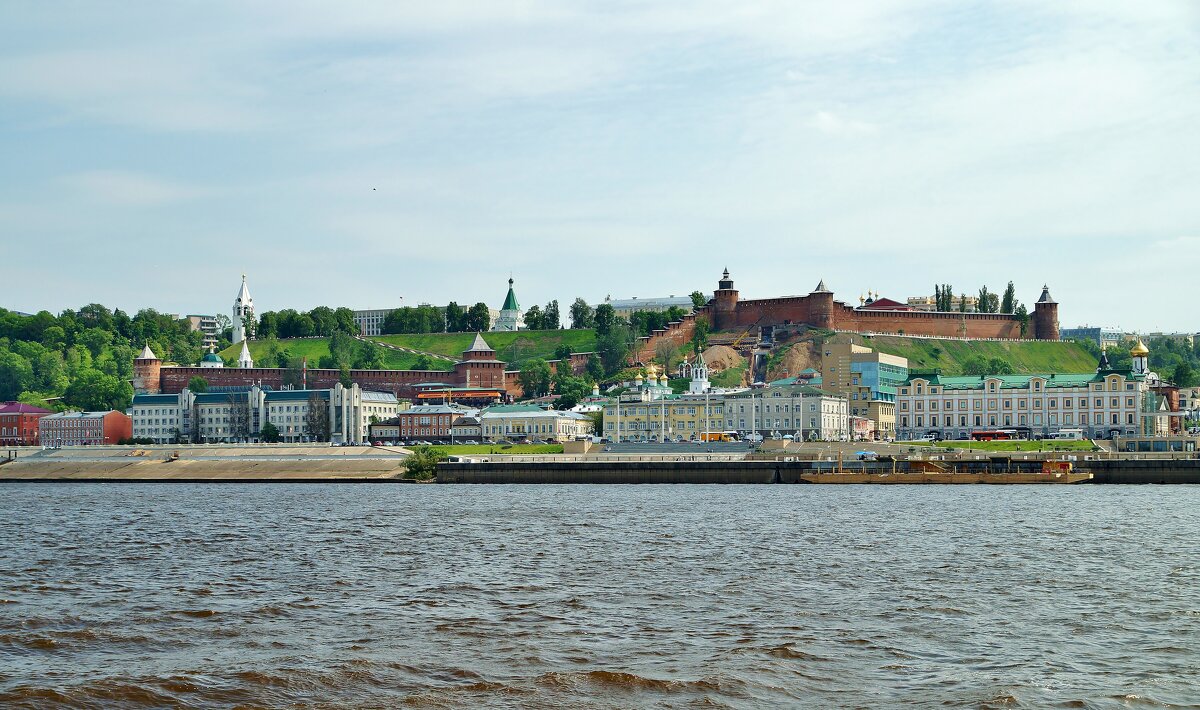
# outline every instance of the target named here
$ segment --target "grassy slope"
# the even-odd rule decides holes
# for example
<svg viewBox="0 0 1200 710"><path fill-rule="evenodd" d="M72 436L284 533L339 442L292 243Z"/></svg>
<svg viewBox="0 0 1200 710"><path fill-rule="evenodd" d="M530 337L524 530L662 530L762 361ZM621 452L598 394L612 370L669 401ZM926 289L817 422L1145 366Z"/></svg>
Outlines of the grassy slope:
<svg viewBox="0 0 1200 710"><path fill-rule="evenodd" d="M1096 361L1084 348L1073 342L996 342L906 338L884 336L862 337L864 344L881 352L906 357L911 368L940 368L945 375L961 374L961 363L976 355L989 359L995 357L1003 359L1011 364L1016 373L1082 373L1095 371Z"/></svg>
<svg viewBox="0 0 1200 710"><path fill-rule="evenodd" d="M307 357L310 367L316 367L321 357L329 355L328 342L327 338L312 338L310 339L287 339L279 341L294 357ZM410 369L419 356L413 354L391 350L384 348L384 369ZM251 356L257 361L265 354L266 346L265 341L251 341L250 346ZM240 343L221 352L221 356L227 358L236 358L240 353ZM434 359L430 362L434 369L449 369L451 362Z"/></svg>
<svg viewBox="0 0 1200 710"><path fill-rule="evenodd" d="M555 350L562 344L568 345L573 352L591 352L595 346L594 332L590 330L555 330L549 331L491 332L483 334L484 339L496 350L498 358L514 366L532 358L553 359ZM379 336L372 339L394 345L441 354L456 358L460 357L462 352L471 345L475 336L474 332L448 334L396 335Z"/></svg>
<svg viewBox="0 0 1200 710"><path fill-rule="evenodd" d="M534 358L553 359L556 348L565 343L575 352L590 352L596 347L594 333L590 330L559 330L555 331L523 331L512 333L485 333L484 338L497 352L497 357L515 368L526 360ZM380 342L448 356L457 359L473 342L475 333L454 333L449 334L399 335L378 336L372 339ZM307 356L310 366L315 367L320 358L329 354L327 338L307 338L303 339L289 339L278 341L295 357ZM410 369L419 356L384 348L385 369ZM251 356L258 360L265 352L265 341L250 341ZM221 356L235 359L240 353L240 343L221 352ZM452 361L432 359L433 369L450 369Z"/></svg>

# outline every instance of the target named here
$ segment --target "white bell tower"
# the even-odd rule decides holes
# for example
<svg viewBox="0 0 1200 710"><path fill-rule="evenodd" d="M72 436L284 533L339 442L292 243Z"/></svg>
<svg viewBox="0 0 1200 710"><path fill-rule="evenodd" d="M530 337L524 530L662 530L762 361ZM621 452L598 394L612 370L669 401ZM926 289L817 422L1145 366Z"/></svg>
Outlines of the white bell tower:
<svg viewBox="0 0 1200 710"><path fill-rule="evenodd" d="M247 339L247 334L245 322L248 317L251 321L254 317L253 300L248 290L245 273L243 273L241 287L239 293L235 300L233 307L232 330L232 342L236 344Z"/></svg>

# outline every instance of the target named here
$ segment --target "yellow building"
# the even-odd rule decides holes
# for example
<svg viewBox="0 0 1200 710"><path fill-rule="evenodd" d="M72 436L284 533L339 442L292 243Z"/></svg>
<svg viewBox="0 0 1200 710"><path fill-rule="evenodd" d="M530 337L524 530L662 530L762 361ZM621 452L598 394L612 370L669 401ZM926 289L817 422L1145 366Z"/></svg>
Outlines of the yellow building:
<svg viewBox="0 0 1200 710"><path fill-rule="evenodd" d="M604 404L603 435L613 441L685 441L702 439L705 433L718 433L724 430L724 404L719 397L698 395L669 395L660 399L645 401L638 399L611 402Z"/></svg>

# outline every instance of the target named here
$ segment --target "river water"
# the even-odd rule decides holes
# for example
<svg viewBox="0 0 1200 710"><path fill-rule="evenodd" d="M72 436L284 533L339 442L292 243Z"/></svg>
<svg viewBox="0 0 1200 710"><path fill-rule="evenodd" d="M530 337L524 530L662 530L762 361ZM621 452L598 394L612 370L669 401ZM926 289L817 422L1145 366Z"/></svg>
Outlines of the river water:
<svg viewBox="0 0 1200 710"><path fill-rule="evenodd" d="M598 486L462 486L278 484L5 484L0 496L0 707L666 707L1168 707L1200 704L1200 487L1104 486L1046 487Z"/></svg>

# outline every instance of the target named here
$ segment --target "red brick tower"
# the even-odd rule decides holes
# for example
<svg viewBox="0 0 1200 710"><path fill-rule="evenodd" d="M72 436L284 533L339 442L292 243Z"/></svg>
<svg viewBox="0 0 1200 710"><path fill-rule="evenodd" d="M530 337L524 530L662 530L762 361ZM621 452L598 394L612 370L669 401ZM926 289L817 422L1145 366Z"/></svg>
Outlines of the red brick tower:
<svg viewBox="0 0 1200 710"><path fill-rule="evenodd" d="M739 296L727 268L723 272L723 276L718 285L718 289L714 293L714 300L712 309L713 321L711 325L713 330L720 330L733 328L737 325L736 318L737 305Z"/></svg>
<svg viewBox="0 0 1200 710"><path fill-rule="evenodd" d="M811 325L815 327L829 329L834 329L833 308L833 293L826 287L823 278L814 290L808 296Z"/></svg>
<svg viewBox="0 0 1200 710"><path fill-rule="evenodd" d="M139 355L134 359L132 384L136 393L157 394L161 392L161 362L155 355L147 344Z"/></svg>
<svg viewBox="0 0 1200 710"><path fill-rule="evenodd" d="M1033 337L1044 340L1060 340L1060 335L1058 315L1058 303L1049 295L1048 286L1044 285L1042 293L1039 299L1035 304L1032 320L1034 328Z"/></svg>

